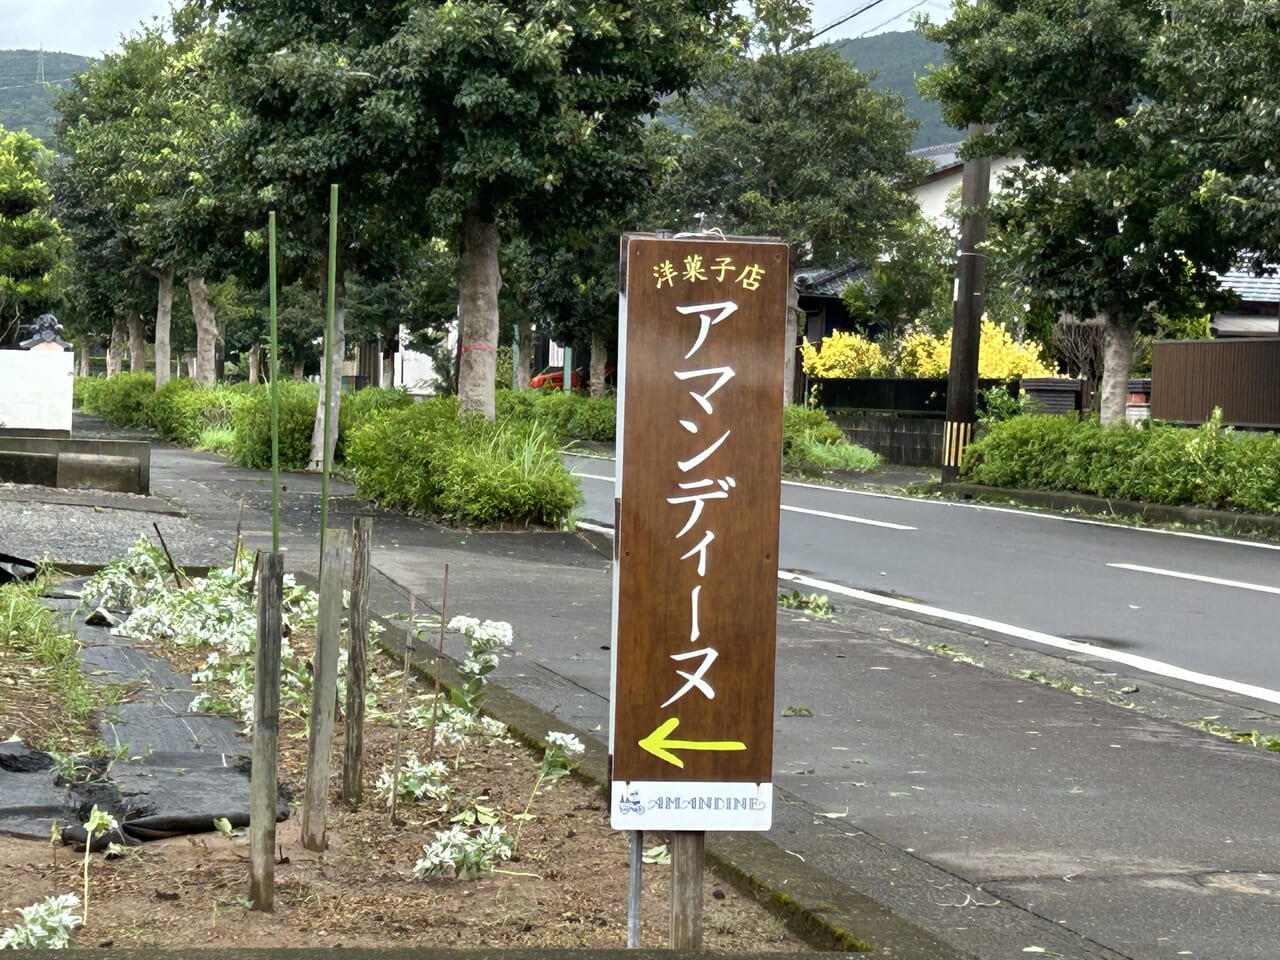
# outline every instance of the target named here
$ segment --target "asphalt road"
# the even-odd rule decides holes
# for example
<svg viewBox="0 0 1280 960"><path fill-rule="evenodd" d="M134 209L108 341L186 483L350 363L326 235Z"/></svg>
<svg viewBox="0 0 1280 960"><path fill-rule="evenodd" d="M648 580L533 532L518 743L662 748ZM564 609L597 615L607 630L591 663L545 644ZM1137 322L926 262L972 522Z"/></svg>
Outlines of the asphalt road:
<svg viewBox="0 0 1280 960"><path fill-rule="evenodd" d="M1032 647L1087 644L1091 651L1173 679L1280 703L1280 645L1273 625L1280 619L1280 546L1087 522L1011 508L910 498L784 481L779 571L798 575L801 592L846 592L863 602L882 602L1003 632ZM587 519L612 524L614 460L568 457L566 462L581 481Z"/></svg>

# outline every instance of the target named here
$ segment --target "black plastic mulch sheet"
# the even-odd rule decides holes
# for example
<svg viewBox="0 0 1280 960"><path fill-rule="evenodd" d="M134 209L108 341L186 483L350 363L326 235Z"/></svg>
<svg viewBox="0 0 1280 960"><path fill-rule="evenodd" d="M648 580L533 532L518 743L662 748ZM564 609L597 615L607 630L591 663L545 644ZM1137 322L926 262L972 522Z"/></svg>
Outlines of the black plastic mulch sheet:
<svg viewBox="0 0 1280 960"><path fill-rule="evenodd" d="M132 645L127 637L112 636L107 627L88 626L75 610L75 601L49 600L50 605L72 615L72 625L82 644L82 668L93 681L125 684L131 696L107 710L98 729L105 746L104 757L80 766L70 779L60 775L53 758L16 742L0 743L0 834L48 839L56 823L64 838L82 844L86 836L82 825L93 805L111 813L121 825L121 836L94 838L95 849L111 841L131 843L214 830L215 819L224 818L234 827L246 827L249 821L249 745L230 718L189 712L194 695L189 679ZM283 791L277 805L277 820L288 818L288 797Z"/></svg>

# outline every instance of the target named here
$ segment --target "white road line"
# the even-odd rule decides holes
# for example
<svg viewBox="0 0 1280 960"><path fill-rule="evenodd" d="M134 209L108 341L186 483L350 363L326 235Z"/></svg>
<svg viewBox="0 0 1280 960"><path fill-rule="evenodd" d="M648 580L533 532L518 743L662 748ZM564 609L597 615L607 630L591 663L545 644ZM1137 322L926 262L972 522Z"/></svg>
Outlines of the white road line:
<svg viewBox="0 0 1280 960"><path fill-rule="evenodd" d="M1280 587L1252 583L1190 573L1125 563L1107 563L1108 567L1205 583L1280 595Z"/></svg>
<svg viewBox="0 0 1280 960"><path fill-rule="evenodd" d="M878 605L979 628L1092 658L1118 663L1159 676L1191 683L1280 705L1280 691L1197 672L1142 656L1103 648L988 619L871 593L785 571L778 571L780 580Z"/></svg>
<svg viewBox="0 0 1280 960"><path fill-rule="evenodd" d="M917 527L896 523L863 518L831 512L792 506L782 505L781 509L785 511L825 518L903 531L915 531ZM591 474L574 473L573 476L593 480L613 482L614 478Z"/></svg>
<svg viewBox="0 0 1280 960"><path fill-rule="evenodd" d="M785 511L825 518L903 531L913 531L919 529L913 526L852 516L843 514L798 507L782 505L781 509Z"/></svg>
<svg viewBox="0 0 1280 960"><path fill-rule="evenodd" d="M1194 532L1135 526L1105 520L1037 511L1029 508L1008 507L969 501L957 501L908 496L869 490L856 490L806 482L784 480L783 485L832 493L939 506L1007 514L1039 520L1079 524L1125 530L1132 532L1184 538L1266 550L1280 551L1280 544Z"/></svg>
<svg viewBox="0 0 1280 960"><path fill-rule="evenodd" d="M1012 515L1028 519L1096 526L1138 533L1183 538L1263 550L1280 551L1280 544L1192 532L1135 526L1103 520L972 502L962 502L907 496L876 491L853 490L800 481L783 480L782 485L836 494L899 501L915 504L941 506ZM614 483L614 478L600 475L573 473L574 476Z"/></svg>

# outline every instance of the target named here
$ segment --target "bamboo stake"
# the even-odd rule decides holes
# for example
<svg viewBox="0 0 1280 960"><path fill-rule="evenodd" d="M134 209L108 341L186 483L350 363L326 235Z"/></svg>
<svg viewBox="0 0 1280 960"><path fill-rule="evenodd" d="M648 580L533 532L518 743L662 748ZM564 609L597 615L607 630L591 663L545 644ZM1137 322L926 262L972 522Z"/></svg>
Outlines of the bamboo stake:
<svg viewBox="0 0 1280 960"><path fill-rule="evenodd" d="M278 330L277 277L277 244L275 211L270 211L268 224L269 242L269 309L271 365L271 430L272 452L272 551L280 553L279 534L280 490L279 449L279 378L280 374Z"/></svg>
<svg viewBox="0 0 1280 960"><path fill-rule="evenodd" d="M337 234L338 194L338 184L332 184L330 191L330 219L326 325L326 332L324 340L324 410L322 420L322 453L320 547L323 553L327 525L329 481L333 452L330 440L334 370L333 353L335 339Z"/></svg>

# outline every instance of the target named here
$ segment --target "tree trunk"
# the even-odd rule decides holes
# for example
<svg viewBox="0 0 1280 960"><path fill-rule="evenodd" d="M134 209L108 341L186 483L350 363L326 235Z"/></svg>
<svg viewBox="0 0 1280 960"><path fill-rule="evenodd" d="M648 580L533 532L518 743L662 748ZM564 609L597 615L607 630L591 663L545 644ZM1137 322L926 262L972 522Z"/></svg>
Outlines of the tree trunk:
<svg viewBox="0 0 1280 960"><path fill-rule="evenodd" d="M1132 368L1133 360L1135 330L1119 322L1114 313L1104 313L1102 317L1104 325L1103 366L1100 397L1100 421L1104 426L1125 422L1128 393L1128 382Z"/></svg>
<svg viewBox="0 0 1280 960"><path fill-rule="evenodd" d="M530 319L526 318L518 323L518 340L520 361L516 374L514 385L516 389L522 391L530 389L530 382L532 378L531 365L534 355L534 335L533 324Z"/></svg>
<svg viewBox="0 0 1280 960"><path fill-rule="evenodd" d="M794 402L797 352L796 346L798 334L798 320L801 312L798 304L799 294L793 276L789 285L784 331L785 349L783 361L783 403L788 406Z"/></svg>
<svg viewBox="0 0 1280 960"><path fill-rule="evenodd" d="M248 379L251 384L256 384L261 382L261 345L255 344L247 350L248 366Z"/></svg>
<svg viewBox="0 0 1280 960"><path fill-rule="evenodd" d="M127 319L129 339L129 365L131 373L143 373L146 369L145 337L141 314L138 310L128 310Z"/></svg>
<svg viewBox="0 0 1280 960"><path fill-rule="evenodd" d="M301 381L305 379L305 364L302 362L296 362L293 367L293 380L297 381Z"/></svg>
<svg viewBox="0 0 1280 960"><path fill-rule="evenodd" d="M225 381L225 357L226 325L225 319L217 321L216 328L214 360L215 376L215 382Z"/></svg>
<svg viewBox="0 0 1280 960"><path fill-rule="evenodd" d="M124 357L128 347L128 329L124 318L117 313L113 318L112 330L107 355L107 377L115 376L123 372Z"/></svg>
<svg viewBox="0 0 1280 960"><path fill-rule="evenodd" d="M215 348L217 337L216 311L209 300L207 287L202 276L192 276L187 279L195 325L197 341L194 378L200 386L210 387L216 383Z"/></svg>
<svg viewBox="0 0 1280 960"><path fill-rule="evenodd" d="M592 329L590 345L589 388L590 396L594 398L603 397L606 391L605 376L607 361L607 349L605 337L601 331Z"/></svg>
<svg viewBox="0 0 1280 960"><path fill-rule="evenodd" d="M87 335L75 339L75 350L77 375L81 377L91 376L91 346Z"/></svg>
<svg viewBox="0 0 1280 960"><path fill-rule="evenodd" d="M157 390L171 377L172 360L170 339L174 285L174 272L170 270L160 275L158 291L154 341L155 381Z"/></svg>
<svg viewBox="0 0 1280 960"><path fill-rule="evenodd" d="M323 465L324 449L322 445L324 435L325 385L331 367L333 379L333 387L330 398L328 448L332 465L339 425L342 366L345 356L345 290L340 264L335 288L334 323L334 337L329 346L330 363L321 363L320 387L312 436L309 470L320 471ZM323 280L326 286L322 300L327 299L327 264Z"/></svg>
<svg viewBox="0 0 1280 960"><path fill-rule="evenodd" d="M480 413L489 421L495 418L495 387L498 332L499 242L497 223L482 217L473 205L463 213L461 248L458 267L459 299L459 349L458 392L460 413Z"/></svg>

